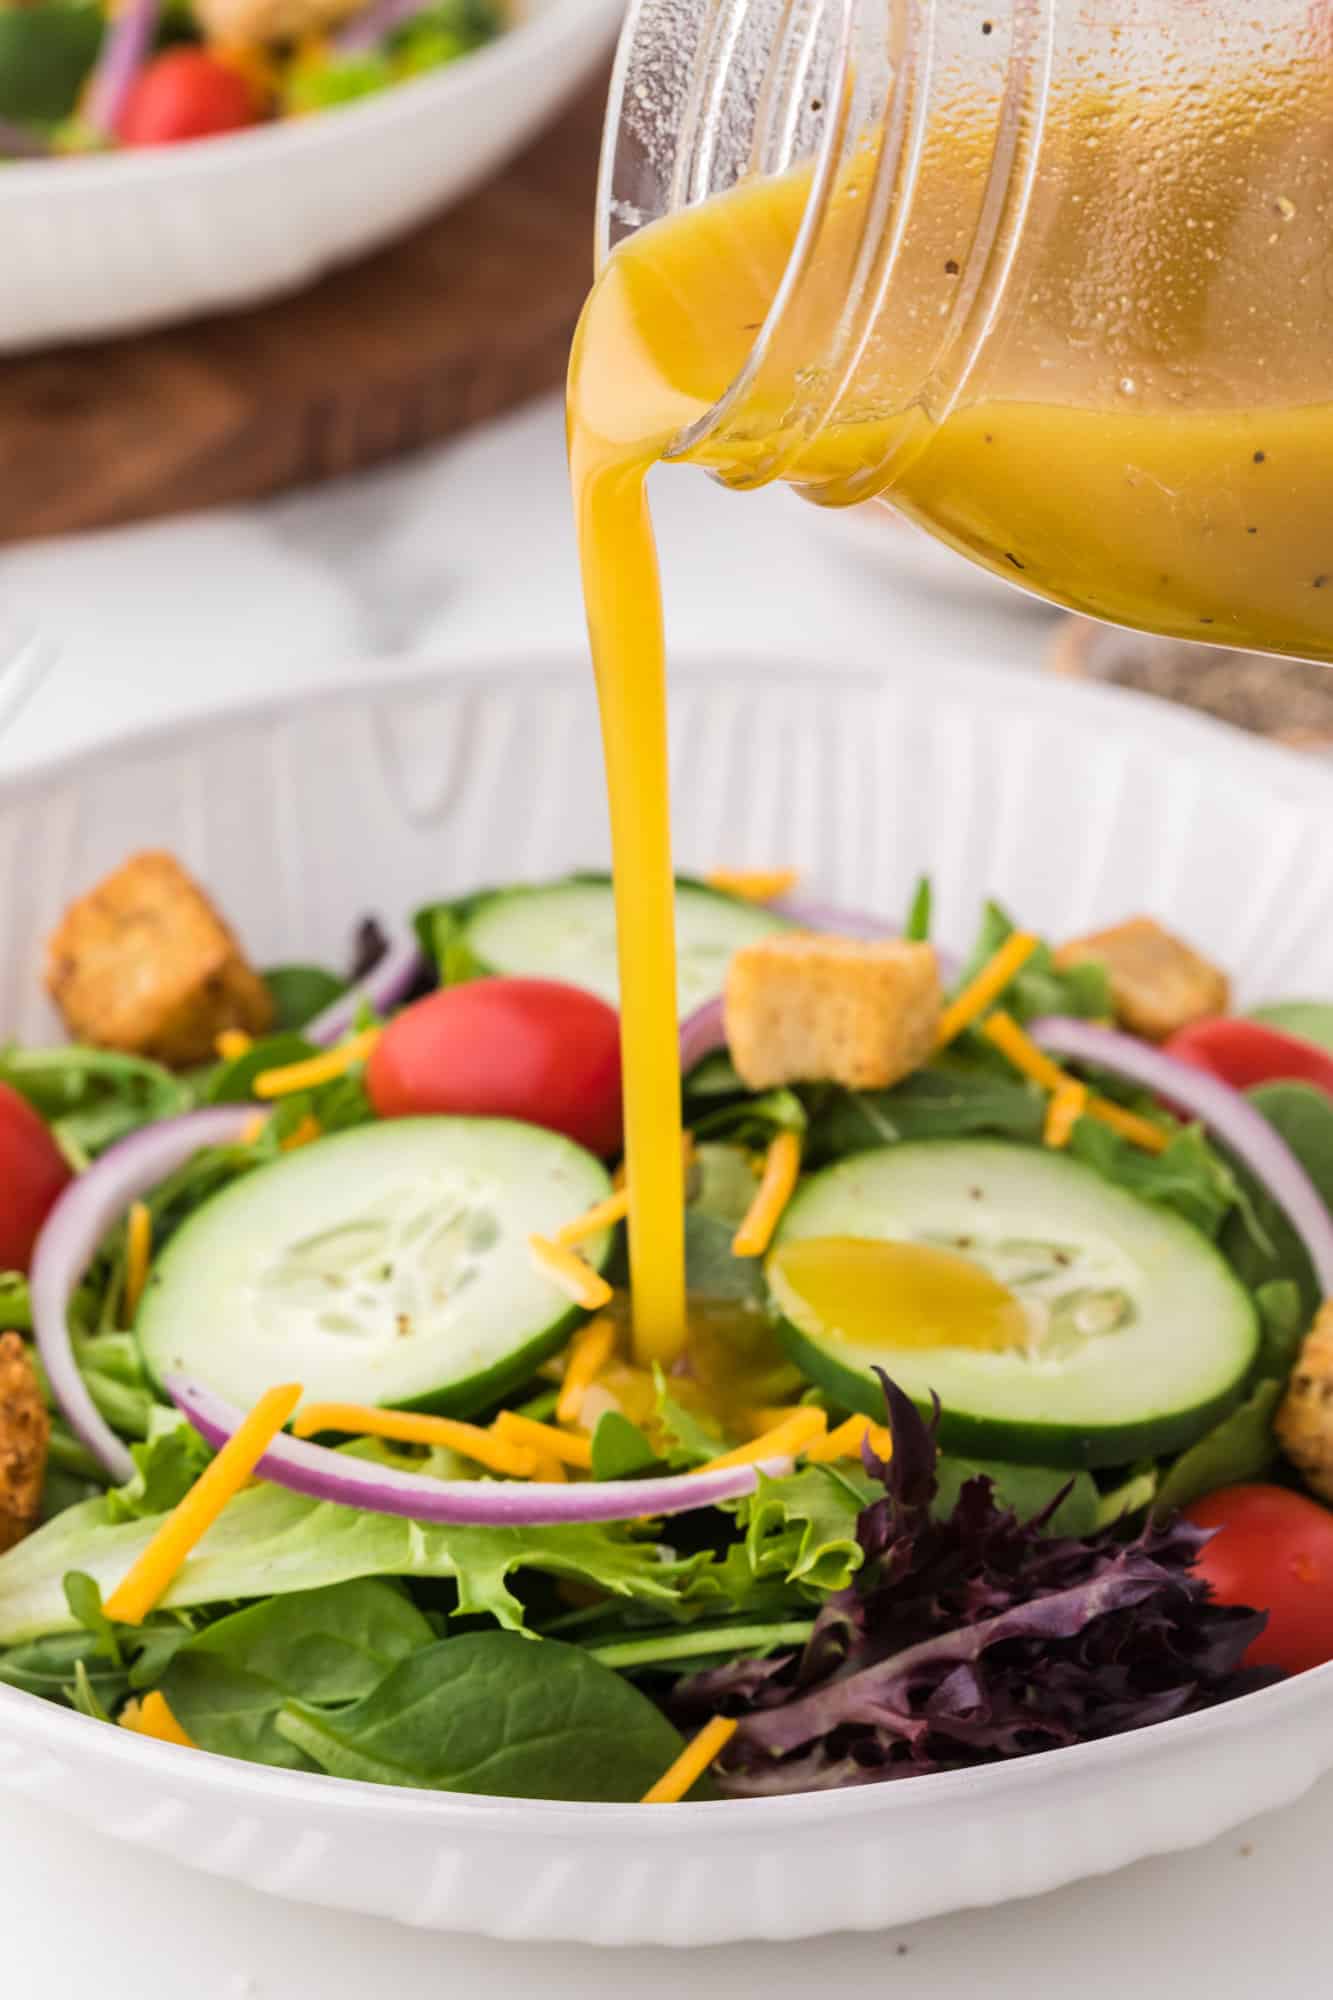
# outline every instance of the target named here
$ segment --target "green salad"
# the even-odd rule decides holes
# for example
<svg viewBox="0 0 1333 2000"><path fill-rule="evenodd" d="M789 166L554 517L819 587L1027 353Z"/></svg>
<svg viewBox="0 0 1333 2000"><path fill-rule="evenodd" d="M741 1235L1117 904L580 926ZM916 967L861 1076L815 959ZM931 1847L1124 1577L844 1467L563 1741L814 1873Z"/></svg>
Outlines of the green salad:
<svg viewBox="0 0 1333 2000"><path fill-rule="evenodd" d="M0 0L0 162L169 145L217 136L344 105L455 61L498 37L506 22L497 0L121 0Z"/></svg>
<svg viewBox="0 0 1333 2000"><path fill-rule="evenodd" d="M928 883L903 924L796 901L780 882L732 876L678 882L688 1327L674 1356L641 1352L627 1279L614 912L604 876L497 887L430 905L395 932L363 922L349 964L256 966L206 892L170 855L136 855L67 911L51 941L45 979L71 1041L0 1051L0 1684L177 1746L335 1777L496 1796L664 1803L842 1788L994 1763L1162 1722L1332 1659L1333 1333L1320 1307L1333 1282L1333 1006L1305 999L1238 1016L1225 972L1147 917L1053 947L989 904L965 961L933 942Z"/></svg>

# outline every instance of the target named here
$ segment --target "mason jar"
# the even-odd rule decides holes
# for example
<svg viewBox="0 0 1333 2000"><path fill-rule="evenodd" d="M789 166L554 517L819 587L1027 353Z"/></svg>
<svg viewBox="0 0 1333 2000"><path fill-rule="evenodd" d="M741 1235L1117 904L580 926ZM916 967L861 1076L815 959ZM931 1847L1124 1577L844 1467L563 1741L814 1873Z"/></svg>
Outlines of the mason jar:
<svg viewBox="0 0 1333 2000"><path fill-rule="evenodd" d="M599 257L623 262L639 340L678 391L682 418L664 457L701 464L738 489L781 479L826 505L881 499L999 575L1081 612L1176 637L1333 659L1333 6L1326 0L738 0L636 0L622 38L608 115L599 204Z"/></svg>

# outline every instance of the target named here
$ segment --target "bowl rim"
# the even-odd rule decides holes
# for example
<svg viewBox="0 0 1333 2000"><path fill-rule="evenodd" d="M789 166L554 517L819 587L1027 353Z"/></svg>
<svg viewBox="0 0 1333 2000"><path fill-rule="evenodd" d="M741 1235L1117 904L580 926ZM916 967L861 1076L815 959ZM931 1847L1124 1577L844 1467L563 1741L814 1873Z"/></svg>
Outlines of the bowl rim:
<svg viewBox="0 0 1333 2000"><path fill-rule="evenodd" d="M540 58L593 18L603 22L608 43L623 0L517 0L521 11L498 37L437 70L406 79L379 93L302 118L287 118L176 145L10 162L0 176L0 207L17 206L39 191L46 198L67 189L63 198L83 200L91 193L155 182L165 187L202 183L231 170L270 160L275 169L343 139L370 143L387 128L413 115L445 115L450 99L489 79L499 86L502 72L517 63Z"/></svg>
<svg viewBox="0 0 1333 2000"><path fill-rule="evenodd" d="M930 1774L924 1783L882 1783L825 1792L679 1804L671 1814L643 1813L637 1805L508 1798L381 1785L314 1772L295 1772L196 1751L115 1728L14 1687L0 1685L0 1721L21 1737L53 1752L84 1755L224 1796L258 1798L280 1810L337 1812L441 1829L506 1832L518 1819L541 1837L622 1836L630 1824L651 1843L684 1831L695 1838L747 1838L758 1829L801 1831L874 1813L913 1814L962 1802L979 1808L1021 1799L1034 1785L1072 1783L1117 1764L1134 1767L1173 1750L1195 1751L1215 1738L1294 1721L1333 1694L1333 1661L1220 1705L1116 1735L987 1766ZM361 662L362 678L342 676L309 692L273 690L240 704L149 725L71 753L55 752L6 779L6 799L15 802L134 756L172 754L218 724L244 728L374 700L446 698L495 688L591 689L591 670L581 656L565 653L517 663L504 655L443 668L412 662L386 675L383 662ZM1035 717L1102 715L1103 725L1139 735L1150 725L1154 744L1207 755L1289 803L1327 806L1333 787L1326 769L1297 752L1138 691L1100 684L1053 682L1037 669L993 668L972 660L932 668L932 695ZM892 690L894 674L862 666L822 668L742 656L673 664L672 686L704 688L718 680L840 687L867 694Z"/></svg>

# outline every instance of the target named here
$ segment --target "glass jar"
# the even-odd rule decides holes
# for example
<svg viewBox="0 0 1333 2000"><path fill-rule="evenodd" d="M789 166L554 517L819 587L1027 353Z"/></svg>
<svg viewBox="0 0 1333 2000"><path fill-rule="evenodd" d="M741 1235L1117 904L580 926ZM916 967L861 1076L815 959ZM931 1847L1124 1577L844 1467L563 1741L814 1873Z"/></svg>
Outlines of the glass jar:
<svg viewBox="0 0 1333 2000"><path fill-rule="evenodd" d="M684 414L665 456L700 463L737 488L783 479L825 504L882 498L964 553L1024 587L1096 617L1215 644L1333 659L1333 5L1317 0L915 0L638 0L624 31L608 117L599 208L600 254L623 263L638 337Z"/></svg>

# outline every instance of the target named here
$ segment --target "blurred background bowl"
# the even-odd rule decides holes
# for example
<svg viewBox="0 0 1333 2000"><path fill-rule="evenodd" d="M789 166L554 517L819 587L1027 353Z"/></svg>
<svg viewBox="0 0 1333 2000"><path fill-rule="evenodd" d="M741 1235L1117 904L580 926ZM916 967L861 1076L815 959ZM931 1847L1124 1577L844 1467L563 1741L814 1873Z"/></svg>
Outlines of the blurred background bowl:
<svg viewBox="0 0 1333 2000"><path fill-rule="evenodd" d="M301 287L324 270L384 243L480 184L517 151L560 108L608 50L622 11L622 0L519 0L514 24L496 41L435 72L338 110L176 147L6 165L0 175L0 351L126 332L253 303Z"/></svg>

